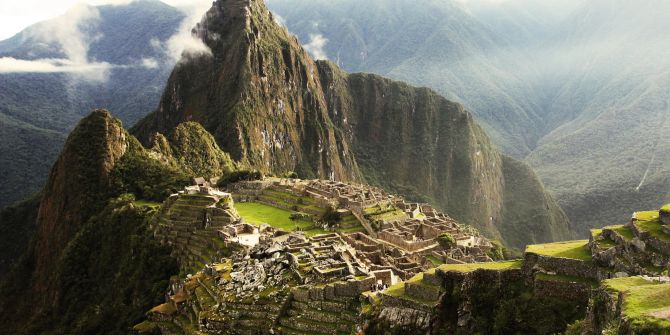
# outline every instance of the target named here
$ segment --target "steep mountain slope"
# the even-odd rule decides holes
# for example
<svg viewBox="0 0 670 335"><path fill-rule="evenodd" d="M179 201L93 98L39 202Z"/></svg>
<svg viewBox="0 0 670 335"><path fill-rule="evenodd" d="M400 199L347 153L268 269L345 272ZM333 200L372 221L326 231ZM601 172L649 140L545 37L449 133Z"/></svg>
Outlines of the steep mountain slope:
<svg viewBox="0 0 670 335"><path fill-rule="evenodd" d="M608 224L638 208L647 208L670 200L667 186L670 181L670 171L664 163L670 158L670 150L667 132L670 94L669 64L666 50L670 47L666 34L670 27L662 13L670 9L670 3L659 1L640 3L593 1L587 3L572 20L575 30L556 48L566 55L559 60L567 66L574 69L557 92L549 108L552 113L548 116L557 128L543 139L537 149L529 156L528 161L538 172L581 231L590 227Z"/></svg>
<svg viewBox="0 0 670 335"><path fill-rule="evenodd" d="M540 182L528 167L501 155L492 145L484 132L460 105L450 102L428 89L420 89L372 75L344 73L331 63L312 60L296 39L274 22L274 18L261 1L227 0L216 2L195 30L212 51L213 55L184 58L172 73L158 110L137 124L133 131L148 146L154 132L166 133L183 121L197 121L213 134L220 146L239 164L278 174L294 171L301 176L366 181L416 199L431 201L461 221L475 226L488 234L518 246L534 241L544 241L568 235L567 222L563 213L545 193ZM502 230L500 226L515 226L514 233ZM506 199L514 199L525 204L519 207Z"/></svg>
<svg viewBox="0 0 670 335"><path fill-rule="evenodd" d="M176 32L184 16L181 12L158 1L143 1L122 5L75 8L63 17L33 25L10 39L0 42L0 60L12 59L27 60L62 59L93 64L99 67L81 72L74 68L62 73L44 73L39 69L30 68L20 73L0 73L0 160L4 173L0 177L0 183L5 191L0 197L0 208L38 191L42 187L49 168L57 156L67 134L81 117L94 108L102 106L121 111L119 115L123 121L132 124L156 106L160 93L173 63L160 47L154 47L165 41Z"/></svg>
<svg viewBox="0 0 670 335"><path fill-rule="evenodd" d="M0 319L4 332L15 334L54 334L127 333L132 325L143 319L145 310L161 301L171 276L178 273L177 261L170 256L172 249L160 245L148 228L148 221L156 211L146 202L161 201L191 182L188 173L181 168L188 165L188 172L198 175L217 174L233 169L227 156L199 124L186 123L167 136L156 134L164 140L160 150L148 150L123 129L120 121L103 110L96 110L80 122L70 135L58 160L53 167L42 197L1 212L0 230L25 238L20 229L31 230L35 221L36 231L26 253L18 260L4 248L0 249L3 270L7 261L16 264L0 286ZM192 163L189 143L196 145L200 151L197 157L203 161Z"/></svg>
<svg viewBox="0 0 670 335"><path fill-rule="evenodd" d="M664 187L668 174L661 162L667 160L663 130L667 106L667 40L665 36L669 28L662 14L669 10L667 1L652 1L642 4L623 1L550 1L514 0L494 3L490 1L455 1L435 2L369 1L364 4L354 1L325 1L269 0L270 8L282 18L282 22L304 42L320 41L318 52L349 70L370 71L434 88L446 96L462 103L477 116L493 139L504 151L527 159L582 234L589 228L608 224L637 208L651 207L670 200Z"/></svg>
<svg viewBox="0 0 670 335"><path fill-rule="evenodd" d="M528 52L551 38L552 31L558 19L538 12L548 6L526 1L521 4L516 0L493 6L487 1L468 1L466 6L462 1L390 1L374 0L363 3L351 0L333 2L329 1L269 0L269 7L280 16L291 32L295 33L303 43L308 43L319 36L326 40L320 52L346 70L372 72L418 85L431 87L449 99L463 104L475 114L495 143L508 153L520 159L532 150L543 134L543 111L541 103L545 92L541 91L533 79L540 76L542 69L535 66L534 54Z"/></svg>

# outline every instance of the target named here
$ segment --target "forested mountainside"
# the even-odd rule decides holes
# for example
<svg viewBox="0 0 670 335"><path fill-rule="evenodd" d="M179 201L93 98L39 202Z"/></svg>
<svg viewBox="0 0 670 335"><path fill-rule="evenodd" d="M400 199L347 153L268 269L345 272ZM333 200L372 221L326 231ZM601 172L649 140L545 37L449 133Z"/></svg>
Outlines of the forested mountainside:
<svg viewBox="0 0 670 335"><path fill-rule="evenodd" d="M4 249L0 265L16 263L0 285L0 323L11 334L71 334L108 333L149 332L215 331L220 326L230 333L259 333L249 321L270 323L289 335L309 328L325 332L363 327L369 332L541 333L618 331L624 333L664 331L668 326L666 300L654 294L667 295L667 275L670 209L635 213L630 223L591 231L590 239L528 246L522 260L468 264L439 264L456 259L502 259L505 250L484 238L471 225L513 247L570 236L568 220L531 169L523 162L500 153L467 109L428 88L418 88L373 74L348 74L331 61L315 61L260 0L217 0L193 31L212 53L188 54L174 68L157 109L128 130L106 110L97 109L81 120L68 137L40 195L2 212L0 227L20 235L14 242L21 245L28 238L10 227L36 229L25 254L16 261L16 252ZM378 201L370 213L348 211L349 218L362 224L353 233L342 234L326 224L303 231L296 222L287 223L299 233L282 232L260 221L256 227L241 221L233 205L233 195L208 186L190 186L192 177L235 176L249 172L326 179L316 182L336 190L344 186L328 179L347 181L351 191L366 182L414 200L431 202L447 215L417 203L393 202L390 214L411 215L417 228L409 241L402 238L409 221L368 223L367 218L389 215ZM339 203L398 198L376 187L364 186L363 200L313 188L304 180L259 177L237 196L245 202L288 200L298 209L320 200L329 206L324 212L339 213L319 192L326 192ZM366 269L375 258L396 264L403 281L380 287L374 274ZM243 246L237 228L264 231L253 249ZM404 251L375 240L386 231L394 241L407 247ZM320 279L333 274L337 280L323 285L309 284L304 273ZM260 287L256 275L272 285L284 284L280 301L274 287ZM236 323L210 317L222 310L235 318ZM436 227L453 232L425 239ZM285 269L298 281L281 282ZM216 219L224 223L220 230L207 230ZM426 245L441 252L422 255ZM320 269L304 259L325 261ZM352 250L367 258L367 265ZM322 256L325 251L340 258ZM277 320L262 317L274 313Z"/></svg>
<svg viewBox="0 0 670 335"><path fill-rule="evenodd" d="M146 310L163 299L170 277L178 273L178 264L171 255L172 249L160 244L148 228L149 220L155 213L155 208L142 204L162 200L191 182L190 175L223 175L235 169L228 155L219 149L212 137L198 123L184 123L166 135L156 134L156 148L146 149L131 135L124 130L120 121L104 110L96 110L81 121L69 136L61 153L50 174L47 185L38 201L30 201L4 211L1 216L3 229L24 239L19 230L35 221L36 231L23 256L17 259L3 253L3 271L8 261L13 264L12 271L4 276L0 287L3 297L0 301L0 313L5 332L16 334L41 334L127 333L130 326L142 320ZM192 151L193 146L198 149L197 154Z"/></svg>
<svg viewBox="0 0 670 335"><path fill-rule="evenodd" d="M666 72L670 66L666 53L668 24L661 14L668 9L668 2L652 1L641 4L624 1L571 1L559 2L515 0L494 3L487 1L417 1L368 1L363 4L356 1L323 1L269 0L269 7L281 17L281 21L320 57L330 59L349 71L369 71L416 84L432 87L448 98L461 103L477 117L497 145L513 157L522 158L535 169L547 188L566 212L576 229L583 235L589 228L608 224L638 208L652 207L670 199L663 186L668 183L668 172L662 163L669 156L663 141L668 96Z"/></svg>
<svg viewBox="0 0 670 335"><path fill-rule="evenodd" d="M0 75L0 163L3 168L0 183L5 191L0 197L0 207L5 207L39 191L44 185L46 175L61 149L66 136L77 122L94 108L105 107L118 111L118 116L129 125L134 123L157 105L165 81L174 63L166 53L162 46L177 30L184 17L180 11L159 1L142 0L123 5L77 6L58 18L33 25L11 38L0 42L0 58L5 62L33 61L32 65L8 72L12 68L3 68ZM62 64L58 69L51 62L57 60Z"/></svg>
<svg viewBox="0 0 670 335"><path fill-rule="evenodd" d="M288 31L280 26L261 2L250 1L251 14L245 14L244 4L221 1L209 11L203 21L195 30L212 51L212 55L192 56L179 63L170 78L158 109L135 126L132 131L147 146L154 132L166 132L185 120L199 122L216 138L221 148L240 164L280 175L293 172L304 178L316 177L348 181L365 181L412 198L433 203L459 220L517 247L532 241L546 241L567 236L569 232L566 218L528 167L499 153L473 118L462 106L445 99L429 89L417 88L373 75L345 73L331 62L313 60Z"/></svg>

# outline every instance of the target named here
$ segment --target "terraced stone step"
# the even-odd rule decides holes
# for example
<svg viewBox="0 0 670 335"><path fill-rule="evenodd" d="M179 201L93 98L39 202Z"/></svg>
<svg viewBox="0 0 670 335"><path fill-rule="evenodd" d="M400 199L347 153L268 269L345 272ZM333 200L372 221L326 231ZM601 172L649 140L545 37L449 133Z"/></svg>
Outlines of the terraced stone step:
<svg viewBox="0 0 670 335"><path fill-rule="evenodd" d="M344 322L349 323L353 325L356 321L356 317L353 313L341 312L335 312L323 310L309 309L291 308L288 312L288 316L295 317L300 316L300 317L314 321L321 322L332 322L330 323Z"/></svg>
<svg viewBox="0 0 670 335"><path fill-rule="evenodd" d="M236 309L237 310L252 311L256 311L260 308L266 309L266 312L276 314L281 310L281 306L273 303L263 303L260 301L255 304L246 304L231 302L226 302L226 308Z"/></svg>
<svg viewBox="0 0 670 335"><path fill-rule="evenodd" d="M305 331L301 331L290 327L288 326L282 325L280 330L280 334L291 335L306 335L304 334L313 335L329 335L325 333L316 332L312 332L306 333Z"/></svg>
<svg viewBox="0 0 670 335"><path fill-rule="evenodd" d="M291 317L287 318L280 319L280 325L290 327L299 331L310 333L336 334L339 332L348 332L352 329L350 325L341 323L317 322L298 317Z"/></svg>
<svg viewBox="0 0 670 335"><path fill-rule="evenodd" d="M333 312L339 312L343 310L347 310L348 309L346 304L340 302L324 301L310 301L306 303L305 302L293 301L292 304L297 308L303 310L313 309L326 311Z"/></svg>
<svg viewBox="0 0 670 335"><path fill-rule="evenodd" d="M241 310L233 309L229 309L225 311L227 315L234 319L250 319L269 320L277 319L277 315L268 312L255 310L257 311Z"/></svg>

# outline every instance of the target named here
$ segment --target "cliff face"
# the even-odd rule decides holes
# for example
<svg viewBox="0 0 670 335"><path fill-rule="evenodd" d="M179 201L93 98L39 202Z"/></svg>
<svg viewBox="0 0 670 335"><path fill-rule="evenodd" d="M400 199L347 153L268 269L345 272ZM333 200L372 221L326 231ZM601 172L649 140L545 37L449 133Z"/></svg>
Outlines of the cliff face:
<svg viewBox="0 0 670 335"><path fill-rule="evenodd" d="M35 267L33 276L35 292L44 292L49 286L51 276L55 271L55 266L68 241L71 239L88 217L101 207L101 202L105 200L110 186L110 173L116 163L126 151L127 145L125 132L119 120L113 119L108 111L98 110L82 120L69 137L59 158L53 167L40 204L37 220L37 230L35 238Z"/></svg>
<svg viewBox="0 0 670 335"><path fill-rule="evenodd" d="M0 322L8 333L25 334L41 333L48 330L54 333L120 333L143 316L145 310L159 301L171 275L178 271L176 261L169 256L170 250L159 245L147 228L151 210L134 202L135 197L147 201L162 199L190 182L187 175L176 162L190 154L179 145L188 141L201 144L213 139L199 126L186 125L179 130L179 136L170 134L174 148L168 148L169 155L143 148L135 138L124 130L120 121L104 110L96 110L81 121L73 131L52 170L40 201L27 202L14 213L2 212L2 228L31 224L28 220L35 220L36 232L26 252L0 284ZM194 170L201 171L218 168L225 163L226 155L215 146L209 147L199 146L203 157L222 159L207 165L195 165Z"/></svg>
<svg viewBox="0 0 670 335"><path fill-rule="evenodd" d="M493 146L484 131L460 105L449 101L427 88L418 88L372 75L345 73L329 62L313 61L294 37L277 24L261 0L221 0L214 3L194 32L211 50L211 55L185 55L172 74L158 109L138 124L132 131L147 145L155 132L168 133L183 121L196 121L213 134L220 146L239 164L278 174L294 171L304 178L315 177L348 181L360 181L382 186L412 199L434 203L462 222L473 225L492 237L503 239L513 246L562 238L569 234L567 219L561 210L545 192L542 185L528 167L502 155Z"/></svg>
<svg viewBox="0 0 670 335"><path fill-rule="evenodd" d="M134 132L146 143L155 131L166 133L184 121L197 121L213 134L224 151L229 153L238 162L268 172L281 172L296 171L305 176L329 176L342 180L360 179L359 171L343 137L330 122L315 63L300 46L297 40L275 24L269 11L261 1L217 1L194 30L211 50L213 55L187 55L176 67L170 78L158 110L137 125Z"/></svg>

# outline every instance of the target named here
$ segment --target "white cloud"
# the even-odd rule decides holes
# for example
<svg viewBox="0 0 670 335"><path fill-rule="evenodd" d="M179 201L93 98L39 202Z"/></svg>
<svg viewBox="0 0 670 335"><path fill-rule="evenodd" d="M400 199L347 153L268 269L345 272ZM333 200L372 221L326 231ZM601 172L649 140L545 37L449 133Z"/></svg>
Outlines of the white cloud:
<svg viewBox="0 0 670 335"><path fill-rule="evenodd" d="M286 21L283 17L278 14L274 12L272 12L274 22L281 26L286 27Z"/></svg>
<svg viewBox="0 0 670 335"><path fill-rule="evenodd" d="M65 58L54 58L31 60L24 60L6 57L0 59L0 73L25 73L29 72L40 73L67 73L79 79L94 81L106 81L111 65L105 62L90 62L88 58L89 44L102 37L101 35L90 36L85 31L91 31L99 21L100 17L98 10L94 7L83 4L79 4L72 7L64 14L54 19L42 22L27 32L29 37L41 43L58 45Z"/></svg>
<svg viewBox="0 0 670 335"><path fill-rule="evenodd" d="M84 31L89 29L81 29L87 27L94 27L100 18L98 10L94 7L86 5L80 4L71 8L63 15L55 19L43 22L42 24L35 26L38 28L31 31L32 37L36 38L46 43L59 43L67 58L76 63L86 63L89 45L88 44L101 36L88 36Z"/></svg>
<svg viewBox="0 0 670 335"><path fill-rule="evenodd" d="M65 73L91 81L104 81L108 78L108 73L112 66L111 64L105 62L83 63L78 63L68 59L49 59L27 60L18 59L10 57L4 57L0 59L0 73Z"/></svg>
<svg viewBox="0 0 670 335"><path fill-rule="evenodd" d="M26 31L31 33L29 37L46 44L59 45L64 57L30 60L24 60L7 57L0 59L0 73L67 73L81 79L97 81L103 81L107 79L110 69L122 67L134 67L139 66L151 69L158 68L160 64L157 59L149 58L140 60L135 64L111 64L104 62L92 62L88 57L89 46L96 40L104 37L100 35L89 35L85 32L95 31L95 25L99 23L100 15L98 11L93 5L125 5L134 0L91 0L75 3L76 0L60 0L34 6L44 11L58 14L58 6L71 7L65 13L52 19L35 24L34 28ZM156 39L151 41L151 47L168 55L171 62L177 62L184 56L211 54L211 50L198 38L193 36L191 32L193 27L200 21L203 15L211 6L211 0L170 0L165 2L185 12L186 16L176 34L163 43ZM8 4L0 4L0 12L20 15L25 4L7 8ZM4 16L0 13L0 29L5 29L1 21ZM35 0L24 0L30 4Z"/></svg>
<svg viewBox="0 0 670 335"><path fill-rule="evenodd" d="M323 35L319 34L310 34L310 42L304 45L304 48L316 59L328 59L326 54L324 48L328 41Z"/></svg>
<svg viewBox="0 0 670 335"><path fill-rule="evenodd" d="M182 56L199 55L211 55L211 50L206 46L204 42L192 34L192 30L195 25L201 21L204 14L211 6L212 2L209 0L207 1L199 0L194 2L187 2L178 6L187 16L182 22L177 33L168 40L164 48L173 61L179 61Z"/></svg>
<svg viewBox="0 0 670 335"><path fill-rule="evenodd" d="M159 64L157 60L153 58L144 58L143 60L142 58L141 65L144 67L150 69L155 69L159 67Z"/></svg>

